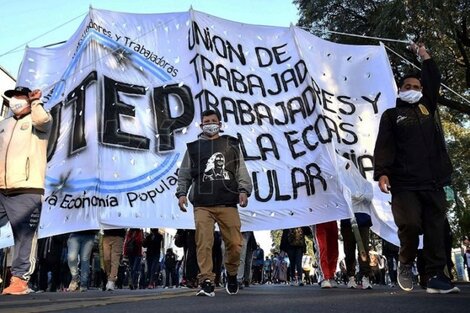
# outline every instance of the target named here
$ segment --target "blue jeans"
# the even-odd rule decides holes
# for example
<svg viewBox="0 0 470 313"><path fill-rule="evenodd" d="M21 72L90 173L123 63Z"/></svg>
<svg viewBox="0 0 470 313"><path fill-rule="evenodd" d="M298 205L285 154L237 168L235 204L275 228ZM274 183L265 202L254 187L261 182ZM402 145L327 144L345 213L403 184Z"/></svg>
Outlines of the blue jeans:
<svg viewBox="0 0 470 313"><path fill-rule="evenodd" d="M159 255L157 255L153 256L147 257L147 262L148 272L147 277L148 275L148 285L152 285L155 284L155 281L158 280L159 267L160 263L159 261L160 257Z"/></svg>
<svg viewBox="0 0 470 313"><path fill-rule="evenodd" d="M95 234L82 234L72 233L69 238L67 242L68 250L68 254L67 256L69 269L73 280L77 281L80 280L80 286L86 288L88 287L89 274L90 270L90 258L92 250L94 244ZM80 260L80 274L79 276L78 264Z"/></svg>
<svg viewBox="0 0 470 313"><path fill-rule="evenodd" d="M129 282L130 285L131 283L133 288L138 289L139 287L138 283L139 281L139 276L141 267L141 263L142 257L140 256L128 256L129 260L129 268L131 272L131 278Z"/></svg>
<svg viewBox="0 0 470 313"><path fill-rule="evenodd" d="M298 247L290 246L287 248L287 252L290 263L290 278L291 282L296 280L296 269L297 271L297 277L299 281L300 282L302 278L302 272L303 274L302 265L303 247Z"/></svg>

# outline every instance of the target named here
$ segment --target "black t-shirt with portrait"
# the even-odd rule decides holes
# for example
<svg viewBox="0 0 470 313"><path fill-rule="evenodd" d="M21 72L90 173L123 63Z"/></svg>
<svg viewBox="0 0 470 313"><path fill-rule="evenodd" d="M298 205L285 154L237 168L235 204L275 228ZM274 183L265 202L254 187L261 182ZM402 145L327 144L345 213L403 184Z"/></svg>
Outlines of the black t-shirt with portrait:
<svg viewBox="0 0 470 313"><path fill-rule="evenodd" d="M188 151L191 163L191 175L194 181L193 188L193 192L194 196L192 202L195 207L204 206L229 206L236 207L239 195L238 188L238 184L235 178L239 163L239 144L237 139L229 136L222 136L214 140L200 139L188 144Z"/></svg>

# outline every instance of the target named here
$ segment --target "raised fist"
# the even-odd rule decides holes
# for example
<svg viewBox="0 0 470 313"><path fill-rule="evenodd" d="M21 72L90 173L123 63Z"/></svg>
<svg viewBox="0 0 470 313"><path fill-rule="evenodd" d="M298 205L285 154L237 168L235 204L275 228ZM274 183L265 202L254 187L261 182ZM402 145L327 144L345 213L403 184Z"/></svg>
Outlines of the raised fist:
<svg viewBox="0 0 470 313"><path fill-rule="evenodd" d="M29 100L30 101L40 100L41 96L42 98L42 94L41 90L37 89L36 89L32 91L28 94Z"/></svg>

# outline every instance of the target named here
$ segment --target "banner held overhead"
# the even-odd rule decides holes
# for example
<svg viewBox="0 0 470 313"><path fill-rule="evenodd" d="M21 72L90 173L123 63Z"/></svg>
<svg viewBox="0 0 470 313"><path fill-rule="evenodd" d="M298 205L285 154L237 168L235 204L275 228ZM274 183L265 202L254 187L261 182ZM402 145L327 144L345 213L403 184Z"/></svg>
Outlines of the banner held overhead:
<svg viewBox="0 0 470 313"><path fill-rule="evenodd" d="M48 151L47 191L40 224L40 237L91 228L130 227L157 227L194 228L193 215L180 212L174 195L179 165L187 143L196 139L200 132L200 113L207 108L221 113L224 132L238 139L255 187L249 206L240 210L244 230L265 230L307 225L350 217L351 196L357 193L340 175L347 160L358 169L357 179L371 185L374 146L380 114L395 103L396 89L386 52L382 46L352 46L328 42L296 27L275 27L241 24L194 11L162 14L133 14L92 9L73 36L63 45L50 48L27 48L17 84L43 89L45 106L54 115L54 128ZM377 216L390 210L382 198L372 209Z"/></svg>

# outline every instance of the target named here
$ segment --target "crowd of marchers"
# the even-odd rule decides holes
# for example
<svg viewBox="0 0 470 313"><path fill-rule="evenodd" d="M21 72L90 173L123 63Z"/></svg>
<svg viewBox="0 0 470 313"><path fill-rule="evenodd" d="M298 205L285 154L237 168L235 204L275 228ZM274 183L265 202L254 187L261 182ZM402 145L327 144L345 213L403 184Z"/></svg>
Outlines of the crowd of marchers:
<svg viewBox="0 0 470 313"><path fill-rule="evenodd" d="M196 257L195 230L179 229L173 237L165 236L163 231L156 228L145 231L140 228L104 230L100 232L93 230L70 233L39 239L35 267L28 286L30 292L84 292L88 290L112 291L119 289L198 288L197 276L199 272ZM399 247L385 240L379 242L369 240L369 230L364 231L364 224L360 224L367 252L367 260L363 263L353 237L347 238L351 229L347 221L343 220L339 224L340 228L329 234L337 243L328 245L329 261L322 260L322 254L325 250L325 243L321 243L315 233L318 226L283 229L280 250L265 252L257 242L253 232L241 232L244 238L237 278L240 289L263 284L274 284L296 286L312 285L322 289L335 288L354 288L367 290L379 285L397 288L397 275ZM215 239L212 252L216 287L224 287L226 283L223 255L224 245L219 232L214 232ZM10 257L15 247L0 249L0 270L3 289L11 276ZM423 255L421 249L413 263L413 282L426 289L427 278L425 271ZM470 256L470 241L465 237L462 243L462 259L464 263ZM446 272L454 280L455 265L449 257ZM358 218L360 223L367 222L369 216L365 215ZM328 264L332 264L332 273L328 273ZM170 242L165 242L166 237L171 238ZM308 249L307 244L312 244L312 249ZM450 245L446 254L450 256ZM339 260L338 255L345 255ZM342 246L343 254L338 248Z"/></svg>
<svg viewBox="0 0 470 313"><path fill-rule="evenodd" d="M413 44L409 46L421 62L421 73L408 73L399 80L395 106L382 112L374 152L374 179L382 193L391 193L391 212L396 225L400 248L384 243L380 252L369 248L370 215L355 212L356 218L282 230L279 253L265 259L251 232L243 232L239 209L247 207L253 190L253 183L241 151L239 139L222 133L223 121L220 111L207 108L200 113L200 135L188 144L178 171L178 182L175 194L179 208L184 213L192 203L195 230L178 230L174 245L183 249L184 255L180 261L169 244L162 258L162 236L156 228L145 236L142 229L114 229L101 231L89 230L42 239L37 251L37 233L45 190L48 140L53 127L53 117L43 106L41 90L18 86L3 93L4 104L11 112L10 116L0 122L0 227L10 223L15 243L10 267L3 265L3 281L7 284L1 294L12 295L27 295L32 289L49 290L86 291L91 285L109 291L127 285L130 289L180 286L199 288L195 296L215 297L215 287L224 285L228 295L236 295L240 289L253 283L287 283L298 286L317 281L322 289L336 288L342 281L350 288L372 289L375 283L397 283L403 291L411 292L417 281L430 294L445 294L461 292L453 283L451 251L452 240L447 214L447 200L444 188L450 185L453 171L437 112L441 78L438 67L424 44ZM342 238L345 257L338 275L339 233ZM305 239L309 236L313 237L315 258L309 259ZM463 257L467 270L469 261L467 237ZM351 194L352 206L364 196ZM220 232L214 232L216 223ZM420 252L420 234L423 238Z"/></svg>

